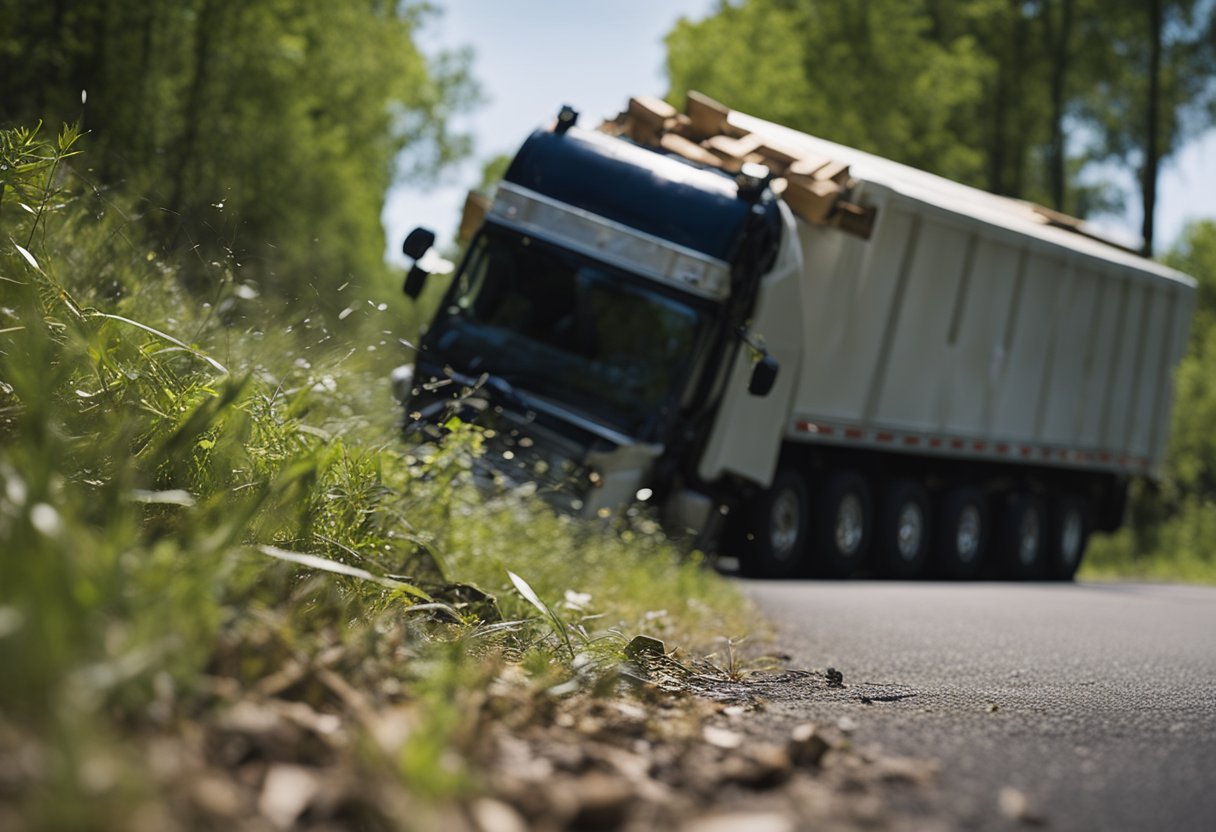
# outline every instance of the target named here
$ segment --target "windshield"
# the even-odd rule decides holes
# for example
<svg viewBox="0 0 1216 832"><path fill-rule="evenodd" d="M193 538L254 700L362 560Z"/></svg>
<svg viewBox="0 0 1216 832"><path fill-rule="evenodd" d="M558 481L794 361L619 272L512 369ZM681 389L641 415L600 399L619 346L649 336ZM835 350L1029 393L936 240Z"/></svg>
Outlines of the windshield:
<svg viewBox="0 0 1216 832"><path fill-rule="evenodd" d="M706 330L704 316L695 307L608 266L530 238L487 227L425 339L434 357L470 374L488 372L530 392L585 412L632 436L646 437L679 400L693 374L699 342Z"/></svg>

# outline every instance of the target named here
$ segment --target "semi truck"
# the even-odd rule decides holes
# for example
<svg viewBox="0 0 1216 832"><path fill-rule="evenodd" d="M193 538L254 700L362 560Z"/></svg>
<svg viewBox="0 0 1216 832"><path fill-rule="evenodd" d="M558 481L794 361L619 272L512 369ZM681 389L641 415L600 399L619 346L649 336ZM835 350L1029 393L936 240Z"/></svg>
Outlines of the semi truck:
<svg viewBox="0 0 1216 832"><path fill-rule="evenodd" d="M808 575L1070 580L1092 532L1115 530L1123 521L1129 481L1159 471L1170 421L1173 370L1184 352L1194 301L1194 280L1093 234L1085 224L1029 203L992 194L729 109L693 92L683 114L654 98L635 98L617 119L583 130L570 107L522 143L482 220L465 224L476 231L409 365L393 380L412 423L438 423L472 402L489 438L488 456L508 476L547 488L571 511L595 517L644 501L674 533L692 535L694 546L736 557L743 575L774 578ZM434 234L417 228L404 247L416 261L434 244ZM416 262L406 280L406 293L417 298L428 276Z"/></svg>

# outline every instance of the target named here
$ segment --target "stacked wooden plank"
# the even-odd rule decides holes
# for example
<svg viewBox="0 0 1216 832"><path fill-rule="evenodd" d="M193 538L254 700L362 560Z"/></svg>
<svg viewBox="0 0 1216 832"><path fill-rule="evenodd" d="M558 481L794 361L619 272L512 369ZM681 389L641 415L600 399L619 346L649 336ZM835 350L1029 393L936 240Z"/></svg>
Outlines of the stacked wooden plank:
<svg viewBox="0 0 1216 832"><path fill-rule="evenodd" d="M1023 202L1032 211L1032 217L1036 222L1064 229L1133 254L1140 254L1140 251L1095 230L1085 221L1044 206L1029 202Z"/></svg>
<svg viewBox="0 0 1216 832"><path fill-rule="evenodd" d="M729 120L730 109L701 93L690 91L687 96L686 111L682 114L665 101L651 96L641 96L630 99L628 107L616 119L604 123L600 129L611 134L626 136L638 144L676 154L698 164L737 174L746 163L765 164L776 177L772 183L773 191L781 196L797 216L810 223L834 227L868 238L875 218L875 211L850 202L848 197L855 183L850 177L848 165L825 157L809 156L795 148L784 147L779 141L743 130Z"/></svg>
<svg viewBox="0 0 1216 832"><path fill-rule="evenodd" d="M485 195L475 190L471 190L467 193L462 213L460 224L457 235L457 240L462 243L468 242L482 225L489 210L491 199Z"/></svg>

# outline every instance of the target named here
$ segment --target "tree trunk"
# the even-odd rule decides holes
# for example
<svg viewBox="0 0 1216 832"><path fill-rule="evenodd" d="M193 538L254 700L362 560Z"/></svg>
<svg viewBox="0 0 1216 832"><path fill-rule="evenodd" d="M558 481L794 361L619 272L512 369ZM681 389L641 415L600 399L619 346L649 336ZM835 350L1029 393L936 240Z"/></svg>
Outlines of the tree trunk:
<svg viewBox="0 0 1216 832"><path fill-rule="evenodd" d="M1006 8L997 21L990 52L997 58L997 72L992 103L992 140L989 148L988 169L988 190L1000 195L1020 196L1022 167L1025 156L1024 116L1025 108L1022 99L1024 85L1022 77L1027 35L1020 0L1007 0Z"/></svg>
<svg viewBox="0 0 1216 832"><path fill-rule="evenodd" d="M1030 116L1030 108L1026 105L1027 87L1024 68L1027 64L1028 42L1030 35L1026 18L1019 8L1021 4L1015 1L1011 2L1013 26L1013 38L1010 65L1012 69L1011 88L1011 99L1013 103L1014 135L1010 144L1009 168L1004 175L1004 189L1002 193L1020 198L1024 196L1026 161L1028 157L1027 145L1034 128Z"/></svg>
<svg viewBox="0 0 1216 832"><path fill-rule="evenodd" d="M988 184L987 188L991 193L1004 194L1003 175L1006 159L1006 142L1008 101L1006 72L1006 63L1003 59L998 61L997 74L993 104L992 136L988 159Z"/></svg>
<svg viewBox="0 0 1216 832"><path fill-rule="evenodd" d="M56 0L53 7L48 35L50 42L47 53L51 61L46 68L48 77L54 80L50 83L36 83L35 112L41 114L48 111L48 95L53 90L60 90L66 82L67 67L70 62L64 37L67 11L66 0Z"/></svg>
<svg viewBox="0 0 1216 832"><path fill-rule="evenodd" d="M1057 211L1065 212L1066 158L1064 120L1066 105L1067 79L1070 67L1070 52L1075 0L1061 0L1060 17L1058 29L1053 23L1050 4L1045 9L1044 16L1048 34L1048 41L1052 54L1051 81L1051 131L1049 151L1049 183L1052 206Z"/></svg>
<svg viewBox="0 0 1216 832"><path fill-rule="evenodd" d="M179 145L179 151L169 206L172 212L183 212L185 194L194 157L202 115L204 93L207 85L212 36L216 21L217 0L204 0L195 27L193 72L183 114L183 130Z"/></svg>
<svg viewBox="0 0 1216 832"><path fill-rule="evenodd" d="M140 44L137 74L138 86L135 109L134 132L134 149L141 165L146 165L151 158L156 142L155 127L148 119L150 88L152 75L155 22L157 10L155 3L143 6L140 22Z"/></svg>
<svg viewBox="0 0 1216 832"><path fill-rule="evenodd" d="M1160 157L1161 62L1163 34L1161 0L1149 0L1148 9L1151 42L1150 46L1149 87L1146 111L1146 132L1142 172L1142 199L1143 213L1142 230L1143 244L1142 253L1146 256L1153 256L1154 220Z"/></svg>
<svg viewBox="0 0 1216 832"><path fill-rule="evenodd" d="M113 79L120 76L110 65L111 22L113 15L111 0L105 0L99 4L95 19L88 20L93 36L93 44L87 61L78 69L79 73L73 92L81 95L80 126L92 132L104 133L108 130L110 119L109 108L120 106L114 88ZM103 180L111 180L113 174L114 154L104 154L100 160L100 174ZM88 96L95 102L93 107L86 106Z"/></svg>

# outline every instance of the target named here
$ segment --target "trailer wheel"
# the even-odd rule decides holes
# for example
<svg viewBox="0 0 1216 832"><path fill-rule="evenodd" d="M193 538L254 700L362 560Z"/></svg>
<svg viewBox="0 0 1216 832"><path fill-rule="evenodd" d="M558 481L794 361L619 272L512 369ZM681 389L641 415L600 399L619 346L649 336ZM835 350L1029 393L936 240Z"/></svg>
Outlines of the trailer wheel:
<svg viewBox="0 0 1216 832"><path fill-rule="evenodd" d="M875 563L880 574L888 577L905 579L921 576L928 558L931 529L930 495L923 486L912 480L898 479L888 483L879 508L875 528Z"/></svg>
<svg viewBox="0 0 1216 832"><path fill-rule="evenodd" d="M998 536L998 564L1002 575L1009 578L1023 580L1035 578L1042 574L1045 557L1047 534L1046 514L1043 503L1039 499L1027 494L1015 494L1003 506Z"/></svg>
<svg viewBox="0 0 1216 832"><path fill-rule="evenodd" d="M934 554L937 568L944 577L960 579L976 578L985 564L989 532L989 514L985 497L981 490L964 485L947 492L942 502Z"/></svg>
<svg viewBox="0 0 1216 832"><path fill-rule="evenodd" d="M803 567L808 529L811 519L810 502L807 487L802 476L792 469L784 468L777 471L770 487L753 499L749 507L749 525L752 539L748 541L740 561L740 570L745 576L763 578L786 578L796 576Z"/></svg>
<svg viewBox="0 0 1216 832"><path fill-rule="evenodd" d="M1073 579L1082 559L1091 527L1086 504L1082 499L1071 496L1061 496L1054 500L1048 513L1048 522L1045 552L1046 576L1052 580L1069 581Z"/></svg>
<svg viewBox="0 0 1216 832"><path fill-rule="evenodd" d="M849 577L861 571L867 563L873 530L873 512L869 489L864 478L854 472L844 471L830 474L816 496L816 507L811 535L811 565L816 574L826 577L839 578Z"/></svg>

